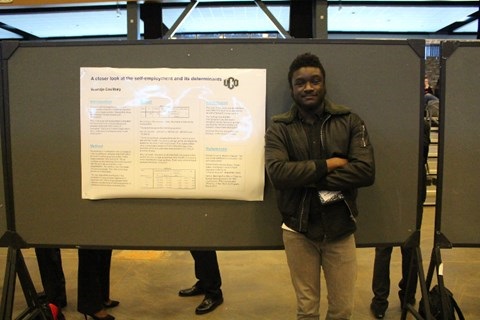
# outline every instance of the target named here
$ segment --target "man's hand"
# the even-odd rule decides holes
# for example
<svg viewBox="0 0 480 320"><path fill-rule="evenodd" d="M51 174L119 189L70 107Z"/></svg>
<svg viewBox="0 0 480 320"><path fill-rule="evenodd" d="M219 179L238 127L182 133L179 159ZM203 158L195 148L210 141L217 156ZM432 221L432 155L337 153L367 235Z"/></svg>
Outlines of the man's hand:
<svg viewBox="0 0 480 320"><path fill-rule="evenodd" d="M326 160L328 173L334 170L347 164L348 162L348 160L346 159L337 157L333 157Z"/></svg>

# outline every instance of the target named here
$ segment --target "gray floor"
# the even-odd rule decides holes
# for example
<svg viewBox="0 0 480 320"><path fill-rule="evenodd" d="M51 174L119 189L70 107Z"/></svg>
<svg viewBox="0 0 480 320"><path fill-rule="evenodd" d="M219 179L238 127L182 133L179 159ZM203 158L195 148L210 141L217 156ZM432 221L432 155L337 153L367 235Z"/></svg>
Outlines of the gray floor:
<svg viewBox="0 0 480 320"><path fill-rule="evenodd" d="M245 319L252 320L256 319L271 320L295 319L295 300L283 251L219 251L218 255L222 276L225 302L216 310L209 314L198 316L194 315L194 309L201 301L202 297L182 298L177 295L179 289L191 285L195 282L192 259L188 251L138 251L114 250L111 273L111 286L112 298L120 300L122 304L110 312L118 319L144 319L148 320L167 319L177 320L193 319L228 320ZM442 250L445 284L453 292L467 319L480 319L480 300L477 293L480 288L480 248L455 248ZM373 319L369 310L369 305L372 294L370 288L374 254L374 248L359 248L358 253L359 274L357 282L356 303L354 319ZM72 249L63 249L62 255L67 284L68 306L63 310L68 320L84 319L82 315L76 312L76 288L77 252ZM401 314L396 287L400 277L400 253L397 247L393 253L391 266L392 292L390 304L385 319L400 319ZM426 207L424 215L421 244L424 269L426 274L430 259L433 236L433 207ZM42 291L33 249L24 249L22 253L37 291ZM17 281L14 304L15 316L24 310L26 306L25 299ZM6 248L0 248L0 275L4 275L7 252ZM321 314L324 318L326 301L323 294ZM408 315L407 319L414 319L413 315ZM420 296L417 289L417 302Z"/></svg>

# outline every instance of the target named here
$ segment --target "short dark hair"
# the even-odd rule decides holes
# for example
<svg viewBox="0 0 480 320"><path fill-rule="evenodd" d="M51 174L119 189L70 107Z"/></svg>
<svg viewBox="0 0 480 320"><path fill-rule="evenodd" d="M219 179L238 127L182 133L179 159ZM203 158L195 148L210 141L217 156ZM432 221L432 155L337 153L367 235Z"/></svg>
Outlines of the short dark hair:
<svg viewBox="0 0 480 320"><path fill-rule="evenodd" d="M316 55L309 53L304 53L299 55L298 55L292 62L290 66L288 76L288 81L291 88L292 86L292 82L291 84L293 74L294 72L303 67L316 67L320 69L323 75L324 79L324 81L326 76L324 68L319 59Z"/></svg>

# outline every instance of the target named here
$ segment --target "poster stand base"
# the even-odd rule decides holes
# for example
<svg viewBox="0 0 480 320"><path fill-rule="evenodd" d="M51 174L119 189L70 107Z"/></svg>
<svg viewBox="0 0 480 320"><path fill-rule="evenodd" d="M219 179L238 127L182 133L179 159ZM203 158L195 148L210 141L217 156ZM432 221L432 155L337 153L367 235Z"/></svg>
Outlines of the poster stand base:
<svg viewBox="0 0 480 320"><path fill-rule="evenodd" d="M415 308L413 304L407 302L402 307L402 311L401 320L405 320L408 312L410 312L416 319L427 320L434 320L430 312L430 308L428 298L428 287L425 279L425 275L423 269L422 259L420 247L417 246L410 262L410 269L411 271L416 263L418 270L418 275L416 274L414 275L410 272L407 282L406 296L408 296L412 293L416 291L416 288L412 287L412 276L418 276L421 292L422 300L426 301L426 306L425 317L422 316Z"/></svg>
<svg viewBox="0 0 480 320"><path fill-rule="evenodd" d="M444 283L443 272L443 263L441 257L441 248L451 248L451 245L446 247L441 244L435 246L432 250L431 258L427 275L426 285L427 283L427 289L430 290L431 285L435 271L436 271L436 275L438 288L440 293L441 311L442 312L440 320L449 320L449 310L450 304ZM429 310L429 305L424 307ZM423 300L428 300L427 298Z"/></svg>
<svg viewBox="0 0 480 320"><path fill-rule="evenodd" d="M15 318L16 320L29 319L36 319L48 320L50 319L42 307L37 293L35 289L20 249L11 247L8 248L7 260L2 297L0 308L0 319L8 320L12 320L14 296L16 283L16 276L18 276L28 307L19 316Z"/></svg>

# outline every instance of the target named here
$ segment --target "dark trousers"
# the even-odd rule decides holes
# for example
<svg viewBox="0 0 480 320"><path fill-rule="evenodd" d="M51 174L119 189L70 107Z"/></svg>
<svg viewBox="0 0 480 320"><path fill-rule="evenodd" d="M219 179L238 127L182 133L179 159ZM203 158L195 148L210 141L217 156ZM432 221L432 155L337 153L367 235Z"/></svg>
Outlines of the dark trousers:
<svg viewBox="0 0 480 320"><path fill-rule="evenodd" d="M66 283L63 270L61 256L60 248L35 248L36 255L41 279L45 294L49 303L52 303L58 307L62 308L67 305L66 288Z"/></svg>
<svg viewBox="0 0 480 320"><path fill-rule="evenodd" d="M84 249L78 249L78 296L77 309L80 313L87 314L93 314L98 312L104 308L103 304L109 300L110 274L110 270L112 250L108 249L104 250Z"/></svg>
<svg viewBox="0 0 480 320"><path fill-rule="evenodd" d="M195 262L195 275L198 280L196 285L204 289L206 297L211 297L215 298L222 297L221 284L221 277L218 264L217 258L216 251L211 250L207 251L193 250L190 252Z"/></svg>
<svg viewBox="0 0 480 320"><path fill-rule="evenodd" d="M390 291L390 264L393 247L377 247L375 250L375 256L373 276L372 284L372 288L374 295L372 302L379 306L388 307L388 298ZM415 258L412 265L411 262L412 256L414 253L414 248L408 248L400 247L402 255L402 278L399 283L399 292L398 292L402 305L405 297L408 278L410 272L412 272L411 277L412 287L416 288L418 279L418 266ZM408 303L413 301L415 294L415 290L413 290L407 299Z"/></svg>

